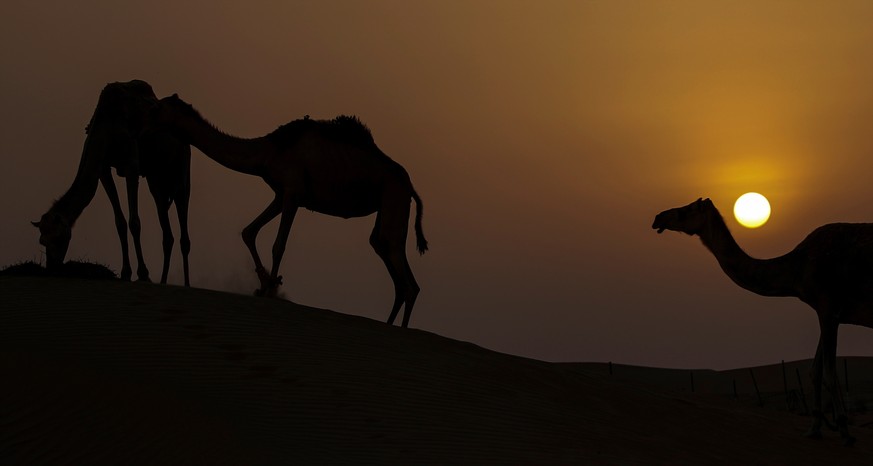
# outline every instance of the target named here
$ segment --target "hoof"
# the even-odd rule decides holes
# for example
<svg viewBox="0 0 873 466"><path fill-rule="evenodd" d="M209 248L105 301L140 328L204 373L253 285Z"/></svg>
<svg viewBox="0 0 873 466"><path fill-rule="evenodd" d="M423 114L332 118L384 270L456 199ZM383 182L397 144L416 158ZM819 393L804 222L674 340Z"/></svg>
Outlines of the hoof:
<svg viewBox="0 0 873 466"><path fill-rule="evenodd" d="M277 295L278 288L283 282L282 276L279 276L274 279L267 275L263 269L259 269L258 273L261 284L261 287L255 291L255 296L274 297Z"/></svg>
<svg viewBox="0 0 873 466"><path fill-rule="evenodd" d="M803 435L804 437L812 439L821 439L822 435L820 430L810 430Z"/></svg>
<svg viewBox="0 0 873 466"><path fill-rule="evenodd" d="M271 287L266 289L260 288L255 290L254 295L258 297L266 297L271 298L276 297L277 293L277 287Z"/></svg>
<svg viewBox="0 0 873 466"><path fill-rule="evenodd" d="M848 447L853 446L856 442L856 438L851 436L847 436L843 438L843 442L844 446Z"/></svg>
<svg viewBox="0 0 873 466"><path fill-rule="evenodd" d="M267 282L270 280L270 274L263 268L256 268L256 273L259 279L262 283Z"/></svg>

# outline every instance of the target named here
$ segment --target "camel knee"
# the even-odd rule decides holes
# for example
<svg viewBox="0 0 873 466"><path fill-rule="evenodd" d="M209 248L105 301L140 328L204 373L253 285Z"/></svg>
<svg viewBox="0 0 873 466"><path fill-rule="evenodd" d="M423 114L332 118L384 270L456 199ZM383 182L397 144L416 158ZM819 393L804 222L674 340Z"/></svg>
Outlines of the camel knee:
<svg viewBox="0 0 873 466"><path fill-rule="evenodd" d="M135 236L139 236L141 232L141 224L138 216L131 216L128 222L131 234Z"/></svg>
<svg viewBox="0 0 873 466"><path fill-rule="evenodd" d="M128 227L127 223L123 217L116 217L115 222L116 228L119 236L124 237L126 236L128 231Z"/></svg>
<svg viewBox="0 0 873 466"><path fill-rule="evenodd" d="M168 232L166 232L163 236L163 240L162 242L163 248L165 252L172 250L175 240L172 234Z"/></svg>
<svg viewBox="0 0 873 466"><path fill-rule="evenodd" d="M388 252L387 247L383 244L378 242L374 242L376 243L371 242L371 246L374 251L379 257L384 259L387 256Z"/></svg>
<svg viewBox="0 0 873 466"><path fill-rule="evenodd" d="M420 290L419 286L412 279L412 283L410 283L407 292L405 302L405 309L402 323L402 327L407 328L408 327L414 305Z"/></svg>
<svg viewBox="0 0 873 466"><path fill-rule="evenodd" d="M247 226L241 231L241 236L244 242L250 249L255 247L258 230L251 226Z"/></svg>
<svg viewBox="0 0 873 466"><path fill-rule="evenodd" d="M180 239L180 244L181 252L185 255L189 254L189 253L191 249L191 242L188 236L187 235L183 235Z"/></svg>
<svg viewBox="0 0 873 466"><path fill-rule="evenodd" d="M286 242L277 240L274 244L272 248L272 254L274 259L274 263L278 263L278 259L282 257L286 248Z"/></svg>
<svg viewBox="0 0 873 466"><path fill-rule="evenodd" d="M419 294L421 290L420 286L417 283L414 278L410 277L409 282L407 285L407 289L406 293L407 299L415 300Z"/></svg>
<svg viewBox="0 0 873 466"><path fill-rule="evenodd" d="M407 312L411 312L411 309L414 305L420 292L420 287L413 281L408 288L406 295L405 300L407 307Z"/></svg>
<svg viewBox="0 0 873 466"><path fill-rule="evenodd" d="M387 253L388 249L388 242L383 238L380 235L377 231L373 231L369 238L369 243L376 253L381 256Z"/></svg>

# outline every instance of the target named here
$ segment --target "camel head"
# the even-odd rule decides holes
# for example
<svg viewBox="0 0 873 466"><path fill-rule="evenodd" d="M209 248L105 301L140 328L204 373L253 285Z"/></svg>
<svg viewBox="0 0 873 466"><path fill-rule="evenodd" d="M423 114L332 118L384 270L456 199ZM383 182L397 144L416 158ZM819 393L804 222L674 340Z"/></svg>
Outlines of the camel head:
<svg viewBox="0 0 873 466"><path fill-rule="evenodd" d="M150 113L150 121L153 126L163 128L169 131L176 137L183 141L187 142L182 129L186 121L195 116L199 117L199 114L191 105L179 98L178 93L173 95L160 99L157 105Z"/></svg>
<svg viewBox="0 0 873 466"><path fill-rule="evenodd" d="M714 205L710 199L702 199L702 198L685 206L671 209L664 211L657 215L651 228L656 229L659 234L665 230L669 230L681 232L691 235L699 235L709 220L711 212L715 211Z"/></svg>
<svg viewBox="0 0 873 466"><path fill-rule="evenodd" d="M39 243L46 248L46 266L51 271L56 270L63 264L65 257L71 238L71 234L72 226L60 215L52 210L43 215L39 222L30 222L40 230L40 236Z"/></svg>

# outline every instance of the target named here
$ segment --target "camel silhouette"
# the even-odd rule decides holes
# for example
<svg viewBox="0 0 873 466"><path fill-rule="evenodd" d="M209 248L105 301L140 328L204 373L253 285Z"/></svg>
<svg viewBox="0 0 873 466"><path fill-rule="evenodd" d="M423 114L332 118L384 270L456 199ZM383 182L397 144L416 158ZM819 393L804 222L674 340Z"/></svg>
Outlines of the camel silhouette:
<svg viewBox="0 0 873 466"><path fill-rule="evenodd" d="M123 263L120 278L129 281L132 275L127 240L128 223L133 240L138 263L137 279L149 282L149 271L143 259L140 237L141 227L138 211L138 185L140 175L145 177L156 206L163 234L163 248L164 258L161 283L166 283L174 240L168 214L170 206L175 202L180 226L180 244L183 261L185 286L190 286L188 258L190 247L187 220L190 191L190 146L178 140L165 130L147 127L148 117L159 102L150 85L143 80L109 83L101 91L95 111L86 129L86 136L77 173L71 186L34 225L40 230L40 244L45 247L47 269L55 272L62 266L72 235L72 228L76 220L93 199L99 179L105 190L114 211L116 228L121 245ZM111 171L126 179L129 219L126 223Z"/></svg>
<svg viewBox="0 0 873 466"><path fill-rule="evenodd" d="M835 412L836 427L847 444L854 442L848 431L845 405L840 391L836 370L836 355L838 328L841 323L873 327L873 224L855 224L845 223L827 224L816 229L791 251L783 256L770 259L758 259L748 256L737 244L719 212L709 199L700 199L688 205L664 211L656 216L652 228L658 231L671 230L699 236L704 244L716 258L724 272L739 286L762 296L787 296L796 297L813 308L817 314L820 328L820 338L812 369L814 392L814 421L807 435L811 437L820 437L822 423L825 419L822 413L822 390L824 384L830 392Z"/></svg>
<svg viewBox="0 0 873 466"><path fill-rule="evenodd" d="M405 169L382 152L375 143L369 129L355 117L341 116L331 120L316 120L308 118L293 121L262 137L247 139L231 136L219 130L190 105L175 95L161 99L155 118L157 122L169 128L182 140L195 146L208 157L231 170L261 177L275 193L274 199L242 232L243 241L251 253L261 286L254 294L274 297L283 279L277 274L296 212L301 207L317 212L342 218L361 217L376 213L375 225L368 241L386 266L395 288L395 299L388 321L392 325L401 307L405 303L402 326L407 327L420 288L415 279L408 262L405 249L411 200L415 200L417 208L414 226L418 251L422 254L428 249L422 228L422 202L415 190ZM256 239L262 227L281 214L280 225L272 250L272 268L268 275L257 252Z"/></svg>

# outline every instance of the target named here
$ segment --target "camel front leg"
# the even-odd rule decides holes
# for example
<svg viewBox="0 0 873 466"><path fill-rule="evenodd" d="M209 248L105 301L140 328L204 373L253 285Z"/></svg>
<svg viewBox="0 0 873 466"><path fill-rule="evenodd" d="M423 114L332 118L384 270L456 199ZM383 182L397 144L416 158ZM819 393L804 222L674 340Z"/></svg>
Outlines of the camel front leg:
<svg viewBox="0 0 873 466"><path fill-rule="evenodd" d="M133 239L135 252L138 263L138 267L137 271L138 281L150 282L149 272L145 263L141 243L141 223L138 214L138 198L139 176L135 174L127 177L126 182L128 201L128 222Z"/></svg>
<svg viewBox="0 0 873 466"><path fill-rule="evenodd" d="M265 289L265 296L275 297L278 287L282 283L282 277L278 275L281 261L285 250L288 237L298 208L296 205L286 201L282 208L282 213L278 230L277 236L272 249L272 255L273 261L270 275L269 288Z"/></svg>
<svg viewBox="0 0 873 466"><path fill-rule="evenodd" d="M846 445L850 445L855 442L855 438L850 435L848 431L848 422L847 413L836 369L836 354L837 346L838 324L832 324L822 331L823 347L823 384L827 387L830 392L833 405L836 428L840 433Z"/></svg>
<svg viewBox="0 0 873 466"><path fill-rule="evenodd" d="M810 438L822 438L821 429L823 420L822 403L822 382L823 368L822 363L823 349L823 335L821 335L811 370L811 376L814 390L813 417L813 424L805 435Z"/></svg>
<svg viewBox="0 0 873 466"><path fill-rule="evenodd" d="M120 275L121 279L127 281L131 279L132 273L129 256L127 237L127 224L120 203L116 187L112 176L111 169L107 168L100 173L100 180L110 202L113 210L116 228L121 245L122 257L122 269Z"/></svg>
<svg viewBox="0 0 873 466"><path fill-rule="evenodd" d="M260 214L247 226L242 230L242 237L254 261L259 279L262 287L255 291L256 295L260 296L265 294L269 287L270 277L267 273L258 254L256 240L259 232L261 228L281 213L282 209L280 194L276 193L276 195L272 202L266 207L264 211Z"/></svg>

